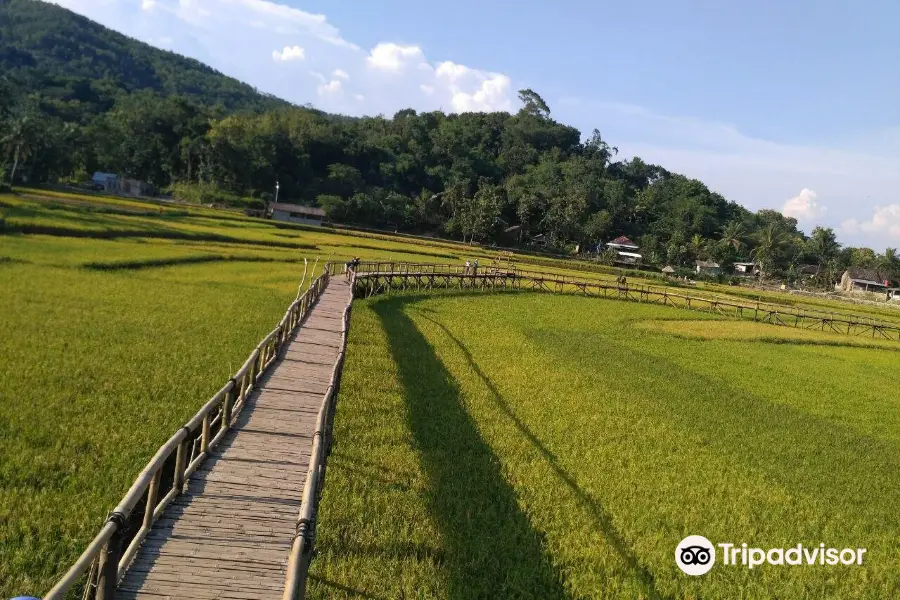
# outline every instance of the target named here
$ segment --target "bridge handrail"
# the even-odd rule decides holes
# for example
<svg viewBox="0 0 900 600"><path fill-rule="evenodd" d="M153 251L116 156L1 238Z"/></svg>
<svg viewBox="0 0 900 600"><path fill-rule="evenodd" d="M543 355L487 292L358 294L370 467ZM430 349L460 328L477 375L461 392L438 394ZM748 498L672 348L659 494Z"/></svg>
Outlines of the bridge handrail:
<svg viewBox="0 0 900 600"><path fill-rule="evenodd" d="M163 444L137 477L120 502L110 514L102 528L71 567L45 596L43 600L62 600L75 584L87 573L84 597L89 598L93 589L95 600L111 600L114 596L117 583L121 579L153 525L170 503L183 492L185 484L231 427L259 380L279 355L296 328L304 319L329 282L331 276L339 271L336 264L327 263L322 274L310 283L308 288L291 303L276 327L263 338L233 377L182 427ZM144 500L143 511L134 509Z"/></svg>
<svg viewBox="0 0 900 600"><path fill-rule="evenodd" d="M390 262L362 262L357 269L358 278L364 278L372 276L392 274L396 276L419 275L467 275L473 277L486 277L500 273L508 276L529 279L538 279L550 282L571 285L586 285L612 290L624 288L635 293L640 292L715 304L729 307L763 311L778 314L823 319L837 323L865 326L889 330L900 330L900 322L884 321L870 317L851 313L836 311L829 311L765 301L750 301L746 303L706 296L682 294L670 291L669 287L629 283L623 286L598 280L580 280L568 275L536 270L525 270L516 266L504 267L497 267L488 263L479 265L476 272L471 267L467 273L465 265L453 264ZM711 291L710 295L720 295Z"/></svg>

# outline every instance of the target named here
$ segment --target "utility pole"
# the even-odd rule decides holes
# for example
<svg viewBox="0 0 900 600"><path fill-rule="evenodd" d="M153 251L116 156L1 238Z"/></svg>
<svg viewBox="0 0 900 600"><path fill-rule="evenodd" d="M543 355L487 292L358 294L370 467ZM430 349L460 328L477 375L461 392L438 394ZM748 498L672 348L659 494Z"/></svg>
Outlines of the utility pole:
<svg viewBox="0 0 900 600"><path fill-rule="evenodd" d="M280 186L278 179L276 179L275 189L276 191L275 195L274 204L278 204L278 197ZM270 214L274 212L274 205L270 211L266 211L270 213L265 216L267 217L271 216L270 215Z"/></svg>

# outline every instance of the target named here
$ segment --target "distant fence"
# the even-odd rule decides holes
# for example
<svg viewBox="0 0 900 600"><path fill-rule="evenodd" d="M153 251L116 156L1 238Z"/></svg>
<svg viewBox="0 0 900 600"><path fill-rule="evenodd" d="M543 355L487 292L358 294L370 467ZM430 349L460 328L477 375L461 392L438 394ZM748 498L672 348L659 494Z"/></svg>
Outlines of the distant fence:
<svg viewBox="0 0 900 600"><path fill-rule="evenodd" d="M182 493L188 480L232 426L260 379L278 356L295 330L303 321L327 285L331 276L339 272L335 265L328 264L321 275L310 283L310 287L290 305L281 321L257 346L240 369L187 423L165 442L141 472L117 507L111 512L103 527L70 569L46 595L43 600L61 600L87 574L83 595L86 600L112 600L118 582L124 574L153 525L170 503ZM330 420L333 413L335 377L339 376L341 360L333 373L333 383L323 409L330 430ZM318 441L324 430L320 421L316 434ZM345 332L348 316L345 312L344 321ZM324 461L320 468L324 473Z"/></svg>
<svg viewBox="0 0 900 600"><path fill-rule="evenodd" d="M391 262L369 262L358 265L354 277L354 295L366 297L395 290L429 291L435 289L492 290L525 290L575 294L665 305L778 325L857 336L868 335L872 337L900 341L900 324L884 322L852 314L810 310L764 302L746 303L674 292L662 287L578 280L559 274L532 271L488 265L475 267L462 265Z"/></svg>

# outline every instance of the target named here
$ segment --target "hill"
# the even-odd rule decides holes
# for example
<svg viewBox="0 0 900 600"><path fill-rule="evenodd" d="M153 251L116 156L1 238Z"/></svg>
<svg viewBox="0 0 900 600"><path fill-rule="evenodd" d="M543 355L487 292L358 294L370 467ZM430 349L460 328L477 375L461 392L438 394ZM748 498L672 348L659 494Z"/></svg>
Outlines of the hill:
<svg viewBox="0 0 900 600"><path fill-rule="evenodd" d="M635 157L622 161L597 128L589 135L554 119L545 100L532 89L520 90L518 112L462 113L400 111L391 117L348 118L294 105L266 95L199 62L133 40L67 10L35 0L0 0L0 181L39 183L82 182L99 170L146 181L181 198L206 203L258 203L271 198L278 182L281 199L320 205L334 222L422 233L438 232L465 240L505 246L529 244L562 252L587 252L609 264L620 259L614 250L598 253L604 242L625 234L639 246L645 263L693 269L695 260L718 262L728 273L731 262L754 259L764 277L777 276L797 282L804 265L818 265L815 284L829 290L846 265L900 272L900 258L893 248L880 255L869 249L840 248L834 230L818 228L807 238L794 220L772 210L751 212L697 181Z"/></svg>
<svg viewBox="0 0 900 600"><path fill-rule="evenodd" d="M180 94L206 106L222 105L229 112L243 109L262 110L288 105L285 101L261 93L251 86L223 74L196 60L154 47L126 36L61 7L36 0L0 0L0 70L14 86L24 93L40 92L42 104L47 111L68 121L80 121L109 109L120 91L150 90L163 95Z"/></svg>

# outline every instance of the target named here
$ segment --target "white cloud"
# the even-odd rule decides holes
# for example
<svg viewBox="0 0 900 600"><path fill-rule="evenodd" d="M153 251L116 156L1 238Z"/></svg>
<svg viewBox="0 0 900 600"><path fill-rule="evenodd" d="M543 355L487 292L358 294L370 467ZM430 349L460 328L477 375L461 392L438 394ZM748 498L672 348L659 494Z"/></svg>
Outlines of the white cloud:
<svg viewBox="0 0 900 600"><path fill-rule="evenodd" d="M361 94L354 94L354 97L356 101L361 102L365 100L365 96Z"/></svg>
<svg viewBox="0 0 900 600"><path fill-rule="evenodd" d="M478 89L471 93L464 92L457 89L452 89L453 93L452 103L454 110L458 112L501 111L507 111L511 109L511 101L509 95L511 81L509 77L499 74L491 74L488 78L484 79Z"/></svg>
<svg viewBox="0 0 900 600"><path fill-rule="evenodd" d="M142 10L146 11L150 11L153 10L156 5L156 4L155 0L142 0L141 5Z"/></svg>
<svg viewBox="0 0 900 600"><path fill-rule="evenodd" d="M336 79L329 82L321 84L322 85L317 86L317 94L320 96L337 95L342 93L343 89L341 81Z"/></svg>
<svg viewBox="0 0 900 600"><path fill-rule="evenodd" d="M342 79L347 80L350 78L349 74L345 71L341 69L337 69L332 72L332 77L339 79Z"/></svg>
<svg viewBox="0 0 900 600"><path fill-rule="evenodd" d="M285 46L282 51L272 51L272 57L276 62L281 61L305 60L305 49L297 45L292 46Z"/></svg>
<svg viewBox="0 0 900 600"><path fill-rule="evenodd" d="M463 65L457 64L450 61L445 61L438 64L435 70L436 77L444 78L452 82L454 82L468 74L471 73L471 69Z"/></svg>
<svg viewBox="0 0 900 600"><path fill-rule="evenodd" d="M265 0L179 0L179 6L199 4L216 7L227 13L235 14L250 13L278 26L278 30L283 33L307 33L324 42L337 46L354 49L359 49L356 45L344 40L341 36L338 29L329 23L325 15L309 13L287 5Z"/></svg>
<svg viewBox="0 0 900 600"><path fill-rule="evenodd" d="M401 46L394 43L384 42L376 45L370 52L369 56L366 57L366 63L371 68L380 70L397 72L402 70L409 64L413 62L420 63L424 61L424 54L420 48L416 46Z"/></svg>
<svg viewBox="0 0 900 600"><path fill-rule="evenodd" d="M434 87L430 85L425 84L421 84L419 87L422 92L427 95L431 95L434 94Z"/></svg>
<svg viewBox="0 0 900 600"><path fill-rule="evenodd" d="M841 233L852 235L869 234L865 237L871 238L871 234L881 234L874 237L880 240L886 240L895 243L900 240L900 204L895 203L884 206L875 206L871 218L861 222L856 219L849 219L843 222L840 227Z"/></svg>
<svg viewBox="0 0 900 600"><path fill-rule="evenodd" d="M816 192L804 187L798 195L786 201L783 206L781 212L786 216L795 218L799 221L809 221L823 215L827 209L818 203L816 199L818 195Z"/></svg>

